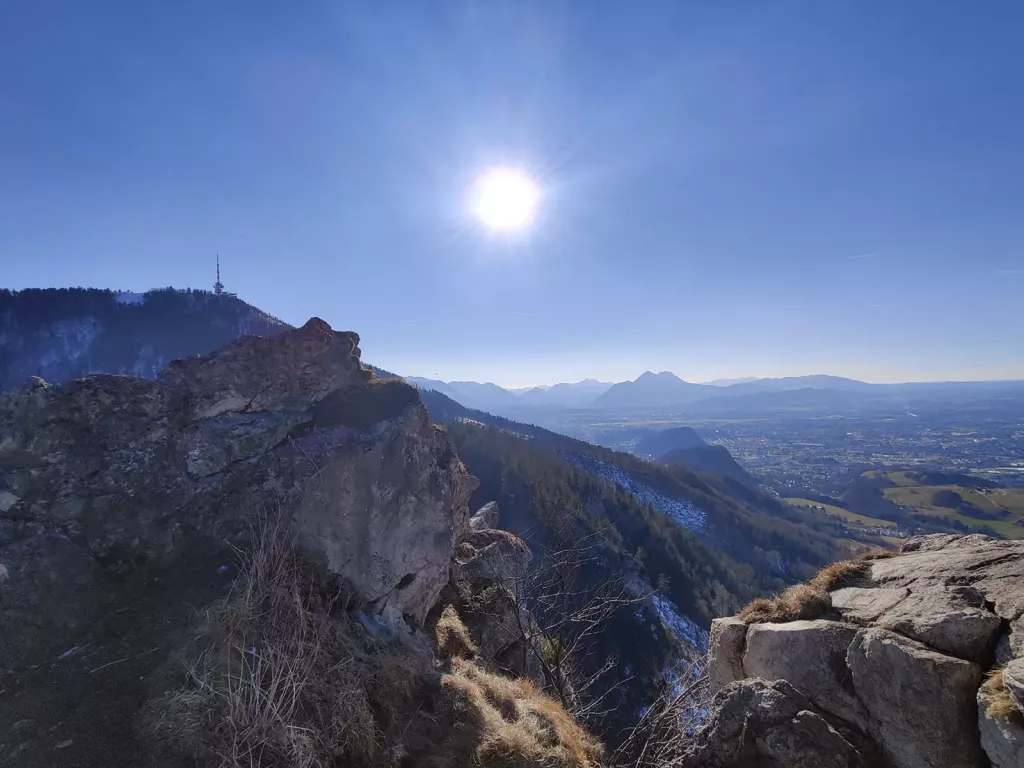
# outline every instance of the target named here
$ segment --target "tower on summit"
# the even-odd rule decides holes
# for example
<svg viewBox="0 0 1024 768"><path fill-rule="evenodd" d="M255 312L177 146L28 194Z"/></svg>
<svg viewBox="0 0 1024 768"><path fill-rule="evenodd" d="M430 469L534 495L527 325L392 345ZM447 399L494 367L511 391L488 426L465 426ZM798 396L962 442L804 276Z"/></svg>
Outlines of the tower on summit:
<svg viewBox="0 0 1024 768"><path fill-rule="evenodd" d="M216 263L216 281L214 285L214 291L216 295L222 295L224 287L220 279L219 260L219 255L218 253Z"/></svg>

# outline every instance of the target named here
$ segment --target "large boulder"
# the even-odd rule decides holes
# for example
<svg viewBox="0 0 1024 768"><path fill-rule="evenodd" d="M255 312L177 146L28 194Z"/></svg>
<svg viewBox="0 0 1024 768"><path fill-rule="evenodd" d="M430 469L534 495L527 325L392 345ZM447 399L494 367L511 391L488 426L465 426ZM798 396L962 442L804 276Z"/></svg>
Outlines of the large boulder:
<svg viewBox="0 0 1024 768"><path fill-rule="evenodd" d="M978 691L978 720L981 745L989 759L993 768L1019 768L1024 765L1024 715L1019 713L1008 716L989 714L993 701L993 694L989 693L984 686Z"/></svg>
<svg viewBox="0 0 1024 768"><path fill-rule="evenodd" d="M1021 747L1024 705L1024 541L997 540L983 535L942 534L906 539L900 554L851 564L864 577L855 585L829 591L830 609L823 620L741 625L737 618L713 622L708 677L712 692L741 677L788 681L813 704L815 711L862 753L866 751L855 735L863 732L883 753L875 762L894 768L922 768L1024 765ZM1001 670L999 691L979 689L984 673ZM841 572L850 566L838 566L832 571Z"/></svg>
<svg viewBox="0 0 1024 768"><path fill-rule="evenodd" d="M455 544L469 530L467 503L475 482L465 471L444 432L431 424L415 390L399 380L378 380L360 363L357 334L335 332L324 322L316 319L273 338L243 337L214 352L171 363L154 382L100 374L59 386L39 386L0 394L0 561L9 576L0 588L0 666L12 666L69 642L73 629L103 610L112 580L144 565L171 562L194 541L242 542L262 518L283 516L302 548L328 571L343 580L366 608L390 619L421 623L449 579Z"/></svg>
<svg viewBox="0 0 1024 768"><path fill-rule="evenodd" d="M710 690L713 695L730 683L746 677L743 665L743 657L748 627L746 623L736 618L728 617L713 620L709 636L707 673Z"/></svg>
<svg viewBox="0 0 1024 768"><path fill-rule="evenodd" d="M1024 658L1015 658L1008 663L1003 670L1003 682L1007 692L1019 710L1024 714Z"/></svg>
<svg viewBox="0 0 1024 768"><path fill-rule="evenodd" d="M475 513L471 517L469 523L472 530L476 531L488 529L496 529L498 524L499 510L497 502L492 501L485 504Z"/></svg>
<svg viewBox="0 0 1024 768"><path fill-rule="evenodd" d="M1012 627L1011 646L1016 657L1024 654L1024 621L1024 542L1000 540L977 534L966 535L946 534L910 538L903 543L900 557L876 560L872 563L871 576L874 583L883 588L906 588L916 594L954 587L971 587L981 598L981 606ZM974 628L981 635L987 635L987 623L980 629Z"/></svg>
<svg viewBox="0 0 1024 768"><path fill-rule="evenodd" d="M747 632L743 668L747 676L772 680L781 679L787 680L808 697L820 710L862 727L866 723L867 712L854 694L850 672L846 663L847 651L858 630L853 626L833 621L817 620L777 624L769 623L752 625Z"/></svg>
<svg viewBox="0 0 1024 768"><path fill-rule="evenodd" d="M470 530L457 544L451 570L451 591L457 598L460 614L471 634L484 661L504 671L539 681L541 677L538 654L530 643L532 632L532 617L525 607L524 592L525 580L532 555L527 545L517 535L498 529L474 529ZM485 505L484 510L490 507L496 511L496 506Z"/></svg>
<svg viewBox="0 0 1024 768"><path fill-rule="evenodd" d="M748 679L729 684L715 695L707 722L695 735L682 762L684 768L866 768L874 764L870 750L866 754L853 743L863 741L852 734L845 735L831 725L805 696L785 680L769 681L758 679Z"/></svg>
<svg viewBox="0 0 1024 768"><path fill-rule="evenodd" d="M895 768L941 768L955 765L963 768L982 767L986 762L979 743L976 696L981 679L981 669L977 664L938 653L917 642L885 629L861 629L847 652L855 693L867 710L869 719L868 729Z"/></svg>

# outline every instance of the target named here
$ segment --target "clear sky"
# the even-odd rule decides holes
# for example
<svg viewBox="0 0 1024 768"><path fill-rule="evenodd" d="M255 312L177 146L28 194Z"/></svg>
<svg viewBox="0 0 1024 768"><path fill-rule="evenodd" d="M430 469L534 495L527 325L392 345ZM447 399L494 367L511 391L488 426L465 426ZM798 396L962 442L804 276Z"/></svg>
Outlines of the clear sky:
<svg viewBox="0 0 1024 768"><path fill-rule="evenodd" d="M525 385L593 377L615 381L666 368L687 379L829 373L877 381L1024 377L1024 4L1014 1L699 2L602 0L341 2L35 0L5 3L0 18L0 286L210 287L217 252L229 291L294 324L314 315L361 334L364 360L404 374ZM479 173L498 164L526 169L544 189L538 217L527 233L489 234L469 217L465 191Z"/></svg>

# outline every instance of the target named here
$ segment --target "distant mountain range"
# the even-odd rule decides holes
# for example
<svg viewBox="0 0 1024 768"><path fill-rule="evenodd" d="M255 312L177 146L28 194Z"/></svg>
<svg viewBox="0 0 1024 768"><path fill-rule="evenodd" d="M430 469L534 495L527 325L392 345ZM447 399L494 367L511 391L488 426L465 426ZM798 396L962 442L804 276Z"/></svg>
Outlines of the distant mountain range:
<svg viewBox="0 0 1024 768"><path fill-rule="evenodd" d="M702 417L735 417L799 411L818 414L875 407L903 412L912 410L920 403L966 403L978 400L993 402L1024 399L1024 381L902 383L898 384L874 384L847 378L820 374L794 377L727 380L701 384L688 382L669 372L656 373L647 371L635 380L612 384L589 379L579 382L509 391L495 384L463 381L450 382L412 377L405 378L421 388L440 392L466 406L518 419L544 419L554 413L575 410L633 413L669 410Z"/></svg>
<svg viewBox="0 0 1024 768"><path fill-rule="evenodd" d="M469 381L457 381L447 382L406 375L406 380L420 388L439 392L469 408L501 413L524 408L586 408L592 406L596 399L614 385L589 378L575 383L561 383L549 386L512 390L508 390L491 383L481 383Z"/></svg>

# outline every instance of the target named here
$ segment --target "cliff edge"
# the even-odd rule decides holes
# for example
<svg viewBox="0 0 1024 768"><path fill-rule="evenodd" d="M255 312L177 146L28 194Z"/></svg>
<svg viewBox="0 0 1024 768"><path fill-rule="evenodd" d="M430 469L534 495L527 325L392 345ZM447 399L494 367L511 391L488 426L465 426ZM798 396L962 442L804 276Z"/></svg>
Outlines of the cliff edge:
<svg viewBox="0 0 1024 768"><path fill-rule="evenodd" d="M893 768L984 767L1007 768L1024 766L1024 575L1024 542L998 540L982 535L941 535L908 538L897 556L833 564L806 585L799 585L774 599L757 601L735 617L715 620L711 629L709 679L716 693L707 723L690 746L687 766L747 766L889 766Z"/></svg>

